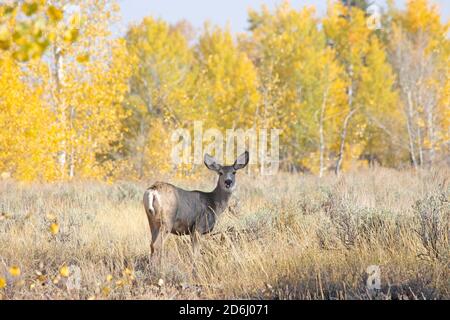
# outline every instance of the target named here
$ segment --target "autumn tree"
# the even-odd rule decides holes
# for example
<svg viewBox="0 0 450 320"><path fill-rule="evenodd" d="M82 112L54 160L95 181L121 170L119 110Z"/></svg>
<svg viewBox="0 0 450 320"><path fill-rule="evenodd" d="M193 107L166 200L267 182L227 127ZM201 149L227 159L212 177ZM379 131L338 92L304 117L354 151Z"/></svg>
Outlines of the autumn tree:
<svg viewBox="0 0 450 320"><path fill-rule="evenodd" d="M201 92L198 108L204 118L205 115L209 125L224 129L231 128L249 128L256 125L255 112L259 97L257 89L257 75L255 67L245 53L240 51L234 41L230 31L206 25L195 49L200 74L197 85Z"/></svg>
<svg viewBox="0 0 450 320"><path fill-rule="evenodd" d="M319 21L314 15L314 9L306 8L300 11L291 8L289 4L284 3L272 14L264 7L260 13L253 11L249 13L255 50L254 59L259 71L262 100L260 111L264 119L270 119L271 125L277 126L283 130L282 140L284 148L283 152L285 159L295 166L300 167L322 174L330 164L326 161L331 151L335 149L337 122L340 117L339 113L345 100L345 84L342 77L343 70L337 60L335 50L328 46L324 32L318 26Z"/></svg>
<svg viewBox="0 0 450 320"><path fill-rule="evenodd" d="M42 59L35 59L23 65L24 77L28 81L40 84L42 88L41 97L46 110L51 110L53 121L47 125L54 129L52 135L54 167L59 173L57 178L62 179L77 177L104 177L111 175L115 151L120 145L122 130L121 119L126 115L120 104L127 87L128 66L124 63L127 58L123 41L111 38L110 27L117 10L113 2L96 0L76 1L55 1L46 1L47 6L64 10L70 6L70 14L57 16L47 27L46 31L52 40Z"/></svg>
<svg viewBox="0 0 450 320"><path fill-rule="evenodd" d="M51 31L56 23L62 19L64 15L63 9L50 1L40 0L27 0L23 1L13 0L6 0L0 6L0 50L9 51L16 60L24 62L32 58L36 58L42 56L51 43L55 40L55 34ZM76 32L70 29L71 25L67 25L67 32Z"/></svg>
<svg viewBox="0 0 450 320"><path fill-rule="evenodd" d="M124 104L131 116L125 121L128 129L126 151L130 158L132 168L140 178L154 168L163 169L171 169L167 164L170 157L170 131L175 125L181 127L190 117L197 91L194 85L197 77L193 59L193 51L188 45L187 40L183 34L182 26L172 27L166 22L147 17L138 25L131 27L128 31L126 37L128 49L133 66L129 94Z"/></svg>
<svg viewBox="0 0 450 320"><path fill-rule="evenodd" d="M38 180L52 180L56 178L57 174L53 155L56 151L55 144L55 138L54 115L42 99L43 87L36 83L27 83L23 81L25 74L21 67L9 52L0 52L0 126L1 130L0 139L0 173L5 176L11 176L18 179L27 181Z"/></svg>
<svg viewBox="0 0 450 320"><path fill-rule="evenodd" d="M202 121L204 129L213 128L224 134L226 129L281 128L280 145L281 168L291 171L308 171L322 176L330 169L338 173L361 165L367 161L393 167L409 162L415 167L435 165L449 154L450 122L448 62L449 58L448 23L442 23L437 9L425 0L409 0L404 10L395 9L391 1L380 30L375 30L367 12L369 1L345 0L331 2L324 18L317 17L313 6L297 10L285 2L272 11L266 8L249 11L249 32L233 35L229 29L205 24L204 28L196 30L186 21L171 24L149 16L129 28L124 36L111 32L120 11L115 1L103 0L11 0L0 3L0 174L22 180L64 180L78 178L113 179L117 177L142 178L154 173L194 173L201 163L176 166L171 162L172 134L177 128L192 132L197 121ZM207 150L194 150L202 154Z"/></svg>
<svg viewBox="0 0 450 320"><path fill-rule="evenodd" d="M368 27L365 12L354 6L345 6L339 2L330 6L328 13L323 22L325 32L330 43L335 49L339 61L345 69L345 74L347 101L346 106L342 110L344 116L341 126L339 148L335 167L335 171L338 175L345 159L350 160L357 159L365 152L374 153L374 141L387 134L386 126L374 116L381 107L388 113L395 108L396 96L393 88L394 78L386 57L384 48L376 33ZM389 136L382 140L384 144L390 141Z"/></svg>
<svg viewBox="0 0 450 320"><path fill-rule="evenodd" d="M404 144L408 146L411 164L415 167L433 164L439 154L449 153L449 145L449 89L448 65L450 49L448 37L448 24L442 24L439 14L435 6L430 5L427 0L409 0L405 12L394 9L390 12L392 19L389 40L389 47L390 59L397 75L397 85L401 94L402 101L400 105L403 113L407 129L408 142Z"/></svg>

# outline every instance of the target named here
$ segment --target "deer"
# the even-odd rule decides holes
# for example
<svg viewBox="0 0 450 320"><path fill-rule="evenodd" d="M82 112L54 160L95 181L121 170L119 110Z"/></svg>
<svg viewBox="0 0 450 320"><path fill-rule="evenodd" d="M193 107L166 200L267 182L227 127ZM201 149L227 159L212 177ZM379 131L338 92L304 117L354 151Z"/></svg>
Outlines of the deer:
<svg viewBox="0 0 450 320"><path fill-rule="evenodd" d="M194 256L198 256L200 235L204 235L210 233L214 228L220 215L226 210L231 196L236 187L236 172L246 167L249 161L249 153L246 151L238 156L233 165L228 166L224 166L218 163L216 159L208 154L204 154L204 163L207 168L217 173L218 177L215 189L210 192L206 192L197 190L188 191L165 182L156 182L144 192L143 203L150 227L151 236L150 255L151 261L159 261L160 268L162 264L163 247L166 236L170 233L176 235L189 235L191 240Z"/></svg>

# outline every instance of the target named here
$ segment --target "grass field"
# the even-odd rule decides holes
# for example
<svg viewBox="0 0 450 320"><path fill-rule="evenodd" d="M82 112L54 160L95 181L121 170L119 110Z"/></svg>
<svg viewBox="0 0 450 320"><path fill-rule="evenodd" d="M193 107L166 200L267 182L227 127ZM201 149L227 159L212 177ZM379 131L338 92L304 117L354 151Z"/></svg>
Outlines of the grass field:
<svg viewBox="0 0 450 320"><path fill-rule="evenodd" d="M0 295L3 299L204 299L216 298L297 299L450 299L449 239L450 207L449 169L413 172L379 168L346 174L339 178L332 175L320 179L309 175L291 175L284 173L267 177L238 176L238 188L233 204L234 210L223 214L213 234L202 238L202 253L194 275L189 237L169 236L166 242L166 255L162 270L156 270L148 261L150 231L141 200L143 192L152 182L118 182L111 185L94 182L24 185L11 181L0 181L0 279L4 280ZM212 190L215 177L209 174L205 180L172 181L183 188ZM372 264L380 267L381 290L368 290L366 269Z"/></svg>

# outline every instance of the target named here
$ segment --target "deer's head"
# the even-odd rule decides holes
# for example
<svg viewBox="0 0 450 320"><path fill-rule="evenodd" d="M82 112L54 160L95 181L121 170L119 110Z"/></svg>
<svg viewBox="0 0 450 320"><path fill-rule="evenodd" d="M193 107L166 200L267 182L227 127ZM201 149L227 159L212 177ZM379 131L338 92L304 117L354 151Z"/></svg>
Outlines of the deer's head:
<svg viewBox="0 0 450 320"><path fill-rule="evenodd" d="M222 190L230 193L235 189L236 185L236 177L235 177L237 170L244 168L248 164L249 160L249 155L248 151L243 152L236 160L233 165L229 166L224 166L218 163L215 158L205 153L204 162L207 168L216 172L219 174L219 179L218 184Z"/></svg>

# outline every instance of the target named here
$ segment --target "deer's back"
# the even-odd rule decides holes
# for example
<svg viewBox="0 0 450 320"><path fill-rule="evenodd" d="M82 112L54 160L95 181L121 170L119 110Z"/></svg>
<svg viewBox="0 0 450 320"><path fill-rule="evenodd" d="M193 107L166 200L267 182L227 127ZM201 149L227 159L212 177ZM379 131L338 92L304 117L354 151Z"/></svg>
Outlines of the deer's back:
<svg viewBox="0 0 450 320"><path fill-rule="evenodd" d="M168 183L158 182L149 188L158 192L159 198L158 196L159 203L155 203L155 216L153 219L161 220L172 233L177 234L190 234L198 224L198 221L203 221L202 217L208 213L208 208L210 205L209 193L202 192L197 190L191 191L185 190ZM197 230L202 232L207 230Z"/></svg>

